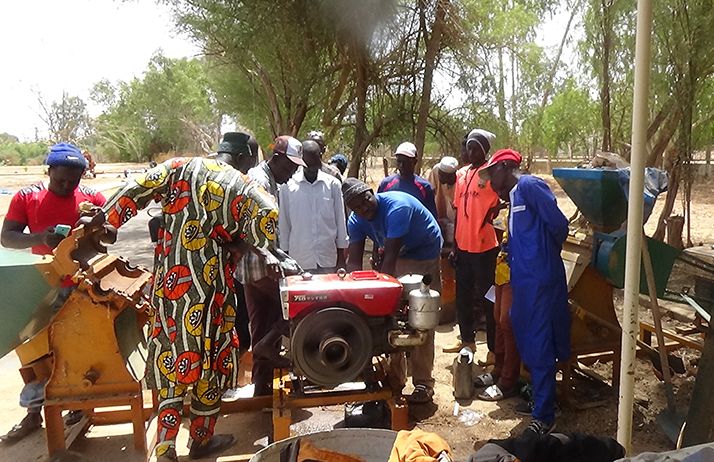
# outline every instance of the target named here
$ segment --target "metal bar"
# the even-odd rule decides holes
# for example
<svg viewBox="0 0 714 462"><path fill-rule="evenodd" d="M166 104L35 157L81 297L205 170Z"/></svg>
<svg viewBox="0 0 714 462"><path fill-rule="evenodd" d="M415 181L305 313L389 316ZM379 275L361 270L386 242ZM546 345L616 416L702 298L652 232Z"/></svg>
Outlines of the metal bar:
<svg viewBox="0 0 714 462"><path fill-rule="evenodd" d="M311 397L299 397L295 398L291 397L288 399L287 406L291 408L300 408L335 405L350 402L359 402L378 401L390 399L393 395L392 389L383 389L376 392L370 392L327 394Z"/></svg>
<svg viewBox="0 0 714 462"><path fill-rule="evenodd" d="M690 306L696 311L698 315L702 317L705 321L710 322L711 316L709 312L708 312L691 297L683 293L679 294L687 303Z"/></svg>
<svg viewBox="0 0 714 462"><path fill-rule="evenodd" d="M638 303L640 280L640 261L642 242L644 175L646 149L646 135L648 120L648 97L650 66L650 55L652 16L652 0L637 0L637 19L632 130L631 171L627 223L627 237L622 341L617 440L625 449L627 453L631 453L631 444L634 396L635 355L638 330Z"/></svg>

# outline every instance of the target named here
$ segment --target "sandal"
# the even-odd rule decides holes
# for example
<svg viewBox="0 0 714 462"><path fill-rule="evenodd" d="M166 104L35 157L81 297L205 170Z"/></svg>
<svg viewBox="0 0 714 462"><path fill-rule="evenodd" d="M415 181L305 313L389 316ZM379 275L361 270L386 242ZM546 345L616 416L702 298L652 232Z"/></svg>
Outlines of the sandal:
<svg viewBox="0 0 714 462"><path fill-rule="evenodd" d="M495 377L490 373L485 373L477 376L474 380L474 385L477 387L488 387L494 385L496 381Z"/></svg>
<svg viewBox="0 0 714 462"><path fill-rule="evenodd" d="M495 355L493 352L489 351L487 354L486 361L478 360L477 364L482 367L486 367L490 366L495 365Z"/></svg>
<svg viewBox="0 0 714 462"><path fill-rule="evenodd" d="M170 446L167 450L160 455L157 455L156 460L158 462L179 462L179 461L175 448L171 447Z"/></svg>
<svg viewBox="0 0 714 462"><path fill-rule="evenodd" d="M14 425L10 431L7 434L0 437L0 442L15 442L20 440L37 430L42 428L42 424L43 420L41 414L38 412L29 412L18 424Z"/></svg>
<svg viewBox="0 0 714 462"><path fill-rule="evenodd" d="M483 392L478 395L478 399L485 401L493 402L498 401L516 396L518 392L515 387L510 389L511 390L502 391L498 385L494 384L486 388Z"/></svg>
<svg viewBox="0 0 714 462"><path fill-rule="evenodd" d="M433 389L422 384L420 384L415 386L415 388L411 395L408 395L406 398L409 403L418 404L426 404L432 402L433 397L434 393Z"/></svg>

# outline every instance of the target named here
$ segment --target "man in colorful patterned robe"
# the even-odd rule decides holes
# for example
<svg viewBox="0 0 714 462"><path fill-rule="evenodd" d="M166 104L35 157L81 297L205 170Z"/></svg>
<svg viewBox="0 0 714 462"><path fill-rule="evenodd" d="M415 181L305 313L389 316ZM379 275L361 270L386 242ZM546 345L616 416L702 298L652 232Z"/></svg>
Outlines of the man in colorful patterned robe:
<svg viewBox="0 0 714 462"><path fill-rule="evenodd" d="M213 435L223 391L235 385L238 368L238 339L234 326L237 309L232 304L234 258L229 258L229 247L234 257L249 250L270 260L269 250L275 244L278 212L276 204L264 189L224 162L203 158L168 160L127 184L110 199L104 208L110 223L118 228L155 199L161 202L166 227L159 239L153 298L155 309L145 379L148 387L159 391L158 440L156 451L158 461L177 461L175 442L180 425L183 399L191 387L191 419L189 444L191 458L198 458L217 453L233 444L233 435Z"/></svg>

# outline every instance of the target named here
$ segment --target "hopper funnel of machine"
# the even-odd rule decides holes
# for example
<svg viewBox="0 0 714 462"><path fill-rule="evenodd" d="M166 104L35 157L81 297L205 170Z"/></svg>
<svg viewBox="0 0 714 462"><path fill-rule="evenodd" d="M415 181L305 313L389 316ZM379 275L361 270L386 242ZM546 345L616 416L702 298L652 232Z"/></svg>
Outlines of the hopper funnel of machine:
<svg viewBox="0 0 714 462"><path fill-rule="evenodd" d="M590 224L594 232L593 265L614 287L624 288L626 233L621 228L627 217L628 200L623 187L623 178L620 171L615 169L585 168L553 168L553 176ZM651 255L658 296L663 296L675 259L679 256L680 251L662 242L647 237L649 251ZM652 186L649 191L643 191L645 203L645 218L651 213L657 193ZM642 269L640 291L643 295L648 293L644 269ZM653 186L660 180L654 176L654 169L650 171L653 178ZM666 186L666 177L662 184Z"/></svg>
<svg viewBox="0 0 714 462"><path fill-rule="evenodd" d="M588 221L593 226L594 230L607 233L619 229L626 219L627 215L627 199L619 181L619 175L617 170L586 168L556 168L552 173L554 178Z"/></svg>

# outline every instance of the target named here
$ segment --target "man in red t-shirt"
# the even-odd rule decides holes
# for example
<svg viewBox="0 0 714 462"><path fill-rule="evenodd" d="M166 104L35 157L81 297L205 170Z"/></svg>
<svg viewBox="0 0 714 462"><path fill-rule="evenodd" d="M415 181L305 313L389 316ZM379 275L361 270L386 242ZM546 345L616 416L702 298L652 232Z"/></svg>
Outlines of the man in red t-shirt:
<svg viewBox="0 0 714 462"><path fill-rule="evenodd" d="M90 202L97 206L103 206L106 201L102 194L92 189L78 185L87 166L87 162L79 149L68 143L60 143L52 146L46 161L48 167L49 181L23 188L12 199L0 233L0 241L4 247L18 249L32 248L33 254L49 255L64 237L54 229L59 225L73 227L80 217L79 204L83 202ZM26 384L21 395L21 405L28 408L28 413L8 434L0 438L4 442L17 441L42 426L41 407L43 392L43 386L37 383ZM27 227L30 233L24 232Z"/></svg>

